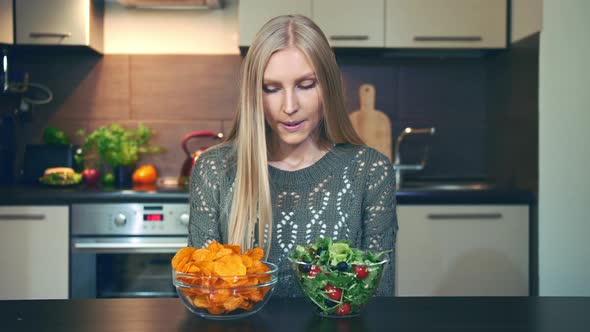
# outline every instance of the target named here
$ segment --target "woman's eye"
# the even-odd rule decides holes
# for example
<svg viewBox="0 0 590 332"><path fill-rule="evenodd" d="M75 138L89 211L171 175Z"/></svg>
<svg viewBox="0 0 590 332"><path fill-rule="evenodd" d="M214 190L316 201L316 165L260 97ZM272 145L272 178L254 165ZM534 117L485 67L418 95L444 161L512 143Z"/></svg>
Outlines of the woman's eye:
<svg viewBox="0 0 590 332"><path fill-rule="evenodd" d="M278 88L272 87L267 85L263 85L262 88L262 90L266 93L273 93L278 91Z"/></svg>
<svg viewBox="0 0 590 332"><path fill-rule="evenodd" d="M304 83L300 84L300 88L305 90L314 88L316 86L316 82L314 81L310 82L302 82Z"/></svg>

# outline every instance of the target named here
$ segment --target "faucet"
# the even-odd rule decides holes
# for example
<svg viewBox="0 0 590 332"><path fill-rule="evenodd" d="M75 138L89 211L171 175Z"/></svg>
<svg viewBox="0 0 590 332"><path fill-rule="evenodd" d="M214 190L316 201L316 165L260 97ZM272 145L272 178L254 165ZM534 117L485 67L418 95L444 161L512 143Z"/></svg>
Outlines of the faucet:
<svg viewBox="0 0 590 332"><path fill-rule="evenodd" d="M416 128L406 127L398 136L396 140L395 149L395 158L394 162L395 180L396 190L399 190L401 188L402 180L402 171L418 171L423 170L426 165L428 154L429 147L427 146L425 147L424 156L422 160L419 164L405 165L401 163L400 150L400 146L402 142L406 136L414 135L425 134L433 136L435 133L435 127L427 128Z"/></svg>

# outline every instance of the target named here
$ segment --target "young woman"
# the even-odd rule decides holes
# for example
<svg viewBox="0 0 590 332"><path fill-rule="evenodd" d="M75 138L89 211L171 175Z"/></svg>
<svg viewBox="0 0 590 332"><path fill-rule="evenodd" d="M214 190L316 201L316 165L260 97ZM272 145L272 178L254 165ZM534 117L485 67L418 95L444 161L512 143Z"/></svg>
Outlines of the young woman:
<svg viewBox="0 0 590 332"><path fill-rule="evenodd" d="M319 237L351 240L352 246L373 251L393 250L397 231L393 167L385 156L363 144L350 123L344 104L340 70L327 40L316 24L304 16L289 15L275 18L266 23L257 34L242 64L239 107L231 131L223 144L208 150L199 157L191 175L190 188L190 203L189 246L204 247L212 240L224 243L239 244L247 248L260 245L267 254L267 259L280 267L279 284L275 289L275 296L295 296L301 294L286 256L297 246L313 243ZM378 291L378 295L393 295L394 255L392 251Z"/></svg>

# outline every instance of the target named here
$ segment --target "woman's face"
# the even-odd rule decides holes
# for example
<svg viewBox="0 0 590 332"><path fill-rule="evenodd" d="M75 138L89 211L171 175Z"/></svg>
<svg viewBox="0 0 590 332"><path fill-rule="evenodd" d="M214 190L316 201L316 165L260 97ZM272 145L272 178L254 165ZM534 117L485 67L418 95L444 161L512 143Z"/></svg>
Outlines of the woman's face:
<svg viewBox="0 0 590 332"><path fill-rule="evenodd" d="M279 146L286 146L295 147L305 144L315 145L314 137L322 116L322 105L321 96L317 79L311 65L304 54L297 48L291 47L276 52L270 58L263 75L263 102L266 122L272 130L271 139L278 140Z"/></svg>

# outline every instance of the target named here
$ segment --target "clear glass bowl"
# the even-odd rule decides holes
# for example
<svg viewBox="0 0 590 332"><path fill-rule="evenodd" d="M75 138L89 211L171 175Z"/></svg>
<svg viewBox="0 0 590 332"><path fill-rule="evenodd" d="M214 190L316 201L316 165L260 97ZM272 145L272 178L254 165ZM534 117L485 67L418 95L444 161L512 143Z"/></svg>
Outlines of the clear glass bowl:
<svg viewBox="0 0 590 332"><path fill-rule="evenodd" d="M384 260L376 263L353 265L342 271L330 266L319 266L294 260L289 258L297 280L306 298L314 305L317 314L326 317L342 318L356 316L362 313L368 301L374 294L380 283L384 268L388 260Z"/></svg>
<svg viewBox="0 0 590 332"><path fill-rule="evenodd" d="M278 279L278 267L274 264L267 262L262 262L271 269L267 272L237 276L205 276L198 274L178 272L173 269L173 283L179 296L184 304L192 313L208 319L227 320L247 317L259 311L266 303L271 296Z"/></svg>

